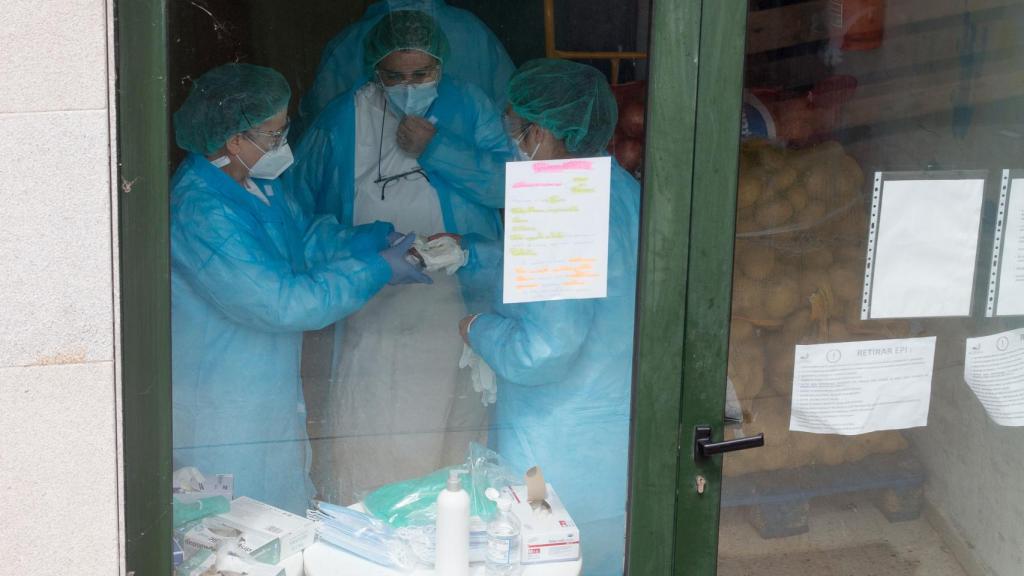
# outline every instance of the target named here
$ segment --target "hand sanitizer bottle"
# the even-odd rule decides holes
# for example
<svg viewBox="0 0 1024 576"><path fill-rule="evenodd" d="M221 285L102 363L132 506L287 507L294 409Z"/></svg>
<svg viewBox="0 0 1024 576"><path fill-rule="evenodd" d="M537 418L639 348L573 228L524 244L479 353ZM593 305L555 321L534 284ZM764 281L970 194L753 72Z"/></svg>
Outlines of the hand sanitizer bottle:
<svg viewBox="0 0 1024 576"><path fill-rule="evenodd" d="M437 502L435 571L438 576L469 576L469 536L470 500L468 494L462 487L458 476L466 471L453 469L449 473L449 477L446 488L438 495Z"/></svg>
<svg viewBox="0 0 1024 576"><path fill-rule="evenodd" d="M521 562L520 553L521 545L519 520L510 512L512 500L507 496L496 497L494 489L488 489L487 496L497 503L497 516L488 524L487 531L486 576L516 576L521 574Z"/></svg>

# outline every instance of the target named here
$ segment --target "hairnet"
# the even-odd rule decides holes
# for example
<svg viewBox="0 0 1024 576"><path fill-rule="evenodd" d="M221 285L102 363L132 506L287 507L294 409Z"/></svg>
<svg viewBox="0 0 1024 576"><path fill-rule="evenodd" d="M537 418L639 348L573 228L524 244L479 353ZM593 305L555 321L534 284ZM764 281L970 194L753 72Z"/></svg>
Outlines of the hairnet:
<svg viewBox="0 0 1024 576"><path fill-rule="evenodd" d="M177 145L187 151L208 155L220 149L231 136L257 126L287 108L291 93L287 80L278 72L270 68L242 63L230 63L209 70L195 81L189 96L173 117Z"/></svg>
<svg viewBox="0 0 1024 576"><path fill-rule="evenodd" d="M604 150L612 135L617 121L617 105L606 79L601 72L590 66L566 60L548 59L536 59L526 63L515 72L509 82L508 97L513 110L521 117L548 130L557 138L563 140L567 150L577 155L586 156L598 154Z"/></svg>
<svg viewBox="0 0 1024 576"><path fill-rule="evenodd" d="M448 59L449 45L447 37L434 19L425 12L413 10L400 10L390 12L378 21L365 37L363 58L364 72L367 78L372 78L377 64L383 59L396 50L417 50L428 54L443 63Z"/></svg>

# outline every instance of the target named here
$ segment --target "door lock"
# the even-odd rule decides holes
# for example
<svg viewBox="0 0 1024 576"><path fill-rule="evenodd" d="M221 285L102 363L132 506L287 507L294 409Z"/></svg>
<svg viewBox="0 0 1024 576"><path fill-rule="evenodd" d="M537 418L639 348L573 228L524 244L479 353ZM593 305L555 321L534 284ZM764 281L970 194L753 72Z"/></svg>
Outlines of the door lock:
<svg viewBox="0 0 1024 576"><path fill-rule="evenodd" d="M712 442L712 427L705 425L697 425L694 432L694 459L698 460L719 454L764 446L764 434L760 433L754 436L717 442Z"/></svg>

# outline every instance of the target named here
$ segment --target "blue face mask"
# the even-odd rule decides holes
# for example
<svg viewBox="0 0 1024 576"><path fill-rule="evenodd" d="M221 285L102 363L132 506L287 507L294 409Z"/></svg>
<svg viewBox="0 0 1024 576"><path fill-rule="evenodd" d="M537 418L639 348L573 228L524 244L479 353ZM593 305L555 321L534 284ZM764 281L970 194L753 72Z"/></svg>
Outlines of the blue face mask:
<svg viewBox="0 0 1024 576"><path fill-rule="evenodd" d="M405 115L424 116L437 96L437 80L418 84L399 84L392 86L384 86L383 88L391 105L397 108L399 112Z"/></svg>

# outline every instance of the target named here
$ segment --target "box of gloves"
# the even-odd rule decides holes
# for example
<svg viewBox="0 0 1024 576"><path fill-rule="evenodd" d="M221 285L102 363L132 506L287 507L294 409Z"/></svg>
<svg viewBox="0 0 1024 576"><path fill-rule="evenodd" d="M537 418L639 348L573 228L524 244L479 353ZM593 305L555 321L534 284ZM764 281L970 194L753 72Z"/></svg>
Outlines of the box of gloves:
<svg viewBox="0 0 1024 576"><path fill-rule="evenodd" d="M268 564L275 564L300 552L315 542L315 525L312 521L247 497L241 497L232 501L229 512L204 519L183 535L187 558L201 549L215 551L223 543L237 538L239 549L256 560Z"/></svg>
<svg viewBox="0 0 1024 576"><path fill-rule="evenodd" d="M550 484L546 484L546 494L542 500L531 504L527 486L513 486L508 488L513 501L511 510L521 523L522 555L521 560L523 564L531 564L578 560L580 556L580 531Z"/></svg>

